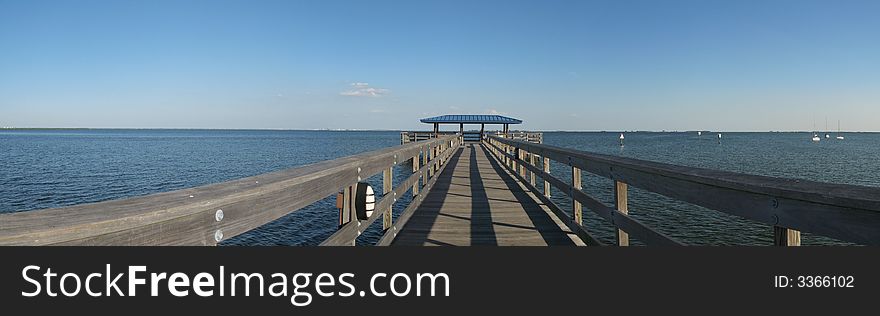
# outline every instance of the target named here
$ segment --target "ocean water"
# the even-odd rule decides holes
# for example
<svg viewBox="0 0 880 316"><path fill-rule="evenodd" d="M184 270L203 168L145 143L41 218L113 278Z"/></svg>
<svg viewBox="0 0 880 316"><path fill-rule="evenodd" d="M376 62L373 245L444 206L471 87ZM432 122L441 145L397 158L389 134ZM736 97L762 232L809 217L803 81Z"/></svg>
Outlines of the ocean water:
<svg viewBox="0 0 880 316"><path fill-rule="evenodd" d="M398 132L352 131L139 130L0 130L0 212L15 212L111 200L185 188L255 175L396 145L400 142ZM832 138L813 144L808 133L725 133L719 145L716 134L698 136L694 133L627 133L625 147L618 146L617 133L583 133L549 132L544 135L546 144L662 162L764 175L880 187L880 133L847 133L843 142ZM630 197L630 214L645 223L688 244L721 245L766 245L773 240L768 226L631 188ZM226 240L223 245L315 245L336 231L336 213L333 197L328 198L249 232ZM612 200L610 180L584 174L584 190L610 205ZM614 230L600 218L585 209L585 225L601 239L612 242ZM357 242L364 244L375 242L381 234L378 221ZM840 244L837 240L804 234L803 244ZM402 182L411 171L407 163L395 169L395 184ZM571 177L567 166L552 164L552 173L563 179ZM566 210L572 201L555 191L552 199ZM410 198L407 194L394 205L395 215L403 210ZM381 174L367 180L381 189Z"/></svg>

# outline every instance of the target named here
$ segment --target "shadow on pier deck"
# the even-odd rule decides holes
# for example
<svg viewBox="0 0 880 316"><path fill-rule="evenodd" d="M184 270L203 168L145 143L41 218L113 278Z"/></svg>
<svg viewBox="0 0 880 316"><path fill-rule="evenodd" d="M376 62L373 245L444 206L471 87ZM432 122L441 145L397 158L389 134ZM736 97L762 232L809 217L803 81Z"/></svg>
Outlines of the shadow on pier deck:
<svg viewBox="0 0 880 316"><path fill-rule="evenodd" d="M492 246L519 245L539 246L548 245L583 245L582 241L551 213L548 207L542 203L494 159L482 144L476 143L459 148L452 156L443 172L438 175L437 183L393 241L391 245L488 245Z"/></svg>

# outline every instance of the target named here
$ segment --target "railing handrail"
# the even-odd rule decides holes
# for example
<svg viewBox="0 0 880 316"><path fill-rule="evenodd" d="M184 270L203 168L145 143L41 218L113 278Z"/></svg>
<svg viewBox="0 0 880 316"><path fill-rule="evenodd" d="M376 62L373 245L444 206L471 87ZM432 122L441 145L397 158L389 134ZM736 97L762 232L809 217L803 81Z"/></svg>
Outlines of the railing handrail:
<svg viewBox="0 0 880 316"><path fill-rule="evenodd" d="M459 135L450 135L419 142L415 142L254 176L191 188L129 198L57 208L0 214L0 244L9 245L211 245L257 227L335 194L341 189L392 167L434 147L457 142Z"/></svg>
<svg viewBox="0 0 880 316"><path fill-rule="evenodd" d="M568 165L607 178L690 203L780 227L805 231L862 244L880 244L880 188L771 177L676 165L587 152L566 148L520 141L490 135L490 140Z"/></svg>

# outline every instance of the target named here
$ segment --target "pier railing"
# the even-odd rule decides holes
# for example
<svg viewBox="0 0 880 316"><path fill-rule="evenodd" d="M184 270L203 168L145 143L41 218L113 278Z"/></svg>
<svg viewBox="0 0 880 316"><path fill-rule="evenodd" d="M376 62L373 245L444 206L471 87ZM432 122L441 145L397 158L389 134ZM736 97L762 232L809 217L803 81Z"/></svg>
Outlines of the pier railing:
<svg viewBox="0 0 880 316"><path fill-rule="evenodd" d="M576 233L588 244L600 244L583 227L582 207L586 207L618 228L617 245L628 245L630 235L649 245L680 245L681 243L643 224L629 215L627 197L628 185L679 200L763 223L773 227L775 245L800 245L800 231L821 235L859 244L880 245L880 188L815 182L804 180L777 178L667 164L615 156L597 154L499 137L490 135L486 143L496 157L563 220ZM581 170L613 180L614 205L609 206L582 191ZM551 185L573 199L571 217L550 201ZM571 167L572 178L566 181L551 175L550 159ZM536 183L537 178L543 181L543 192L539 192Z"/></svg>
<svg viewBox="0 0 880 316"><path fill-rule="evenodd" d="M357 237L378 218L382 217L385 234L380 244L388 244L398 229L421 202L423 195L433 186L438 174L461 141L459 135L446 135L441 137L241 179L198 187L132 198L59 208L4 214L0 214L0 245L212 245L265 224L337 193L382 171L384 178L383 195L369 219L362 221L355 219L343 226L321 245L352 245ZM391 188L394 166L412 160L413 173L396 188ZM413 199L398 219L399 223L392 223L391 207L405 192L413 189Z"/></svg>
<svg viewBox="0 0 880 316"><path fill-rule="evenodd" d="M453 132L443 131L436 134L432 131L402 131L401 134L401 144L403 144L427 140L435 138L436 135L445 136L458 134L457 132Z"/></svg>
<svg viewBox="0 0 880 316"><path fill-rule="evenodd" d="M494 135L513 139L539 143L543 143L543 132L516 131L505 133L496 130L492 132L486 131L484 135ZM403 144L430 139L435 137L434 131L401 131L401 144ZM482 139L484 134L479 131L463 131L462 134L463 140L467 142L480 142ZM458 132L440 131L437 135L453 135L458 134Z"/></svg>
<svg viewBox="0 0 880 316"><path fill-rule="evenodd" d="M533 132L516 131L512 132L505 133L501 132L497 132L492 135L496 136L501 137L509 139L518 140L535 143L543 143L543 133L539 132Z"/></svg>

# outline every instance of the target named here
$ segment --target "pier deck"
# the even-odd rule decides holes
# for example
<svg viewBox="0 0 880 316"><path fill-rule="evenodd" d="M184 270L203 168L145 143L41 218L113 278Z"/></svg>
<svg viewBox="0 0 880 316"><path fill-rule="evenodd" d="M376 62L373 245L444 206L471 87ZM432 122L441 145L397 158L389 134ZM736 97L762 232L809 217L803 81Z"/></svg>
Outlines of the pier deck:
<svg viewBox="0 0 880 316"><path fill-rule="evenodd" d="M392 244L417 246L428 245L488 245L497 246L514 245L533 246L556 245L583 245L582 241L559 221L543 203L529 191L494 158L481 143L462 146L450 157L447 167L438 176L437 183L398 234Z"/></svg>

